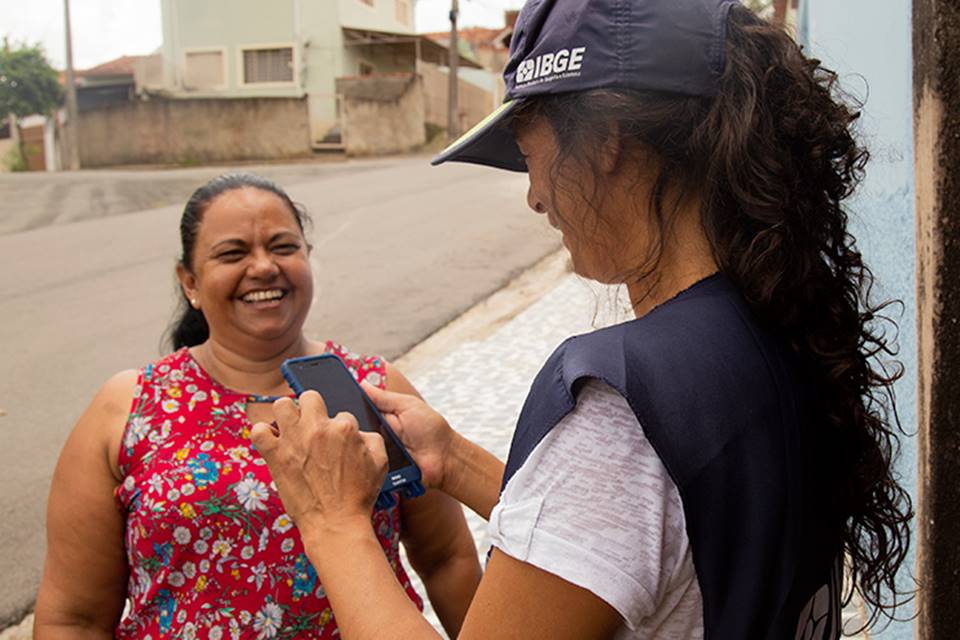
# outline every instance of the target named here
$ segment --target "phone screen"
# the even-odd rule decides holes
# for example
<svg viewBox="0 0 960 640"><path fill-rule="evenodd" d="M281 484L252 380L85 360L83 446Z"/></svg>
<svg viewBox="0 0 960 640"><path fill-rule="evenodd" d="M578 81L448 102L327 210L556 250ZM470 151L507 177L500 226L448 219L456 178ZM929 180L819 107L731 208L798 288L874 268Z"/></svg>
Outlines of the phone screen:
<svg viewBox="0 0 960 640"><path fill-rule="evenodd" d="M394 440L393 436L382 423L379 415L372 406L368 398L347 369L337 358L325 357L309 360L290 363L290 369L305 390L315 390L323 397L328 413L331 418L342 412L347 412L355 416L362 431L380 433L385 443L388 456L390 471L397 471L413 464Z"/></svg>

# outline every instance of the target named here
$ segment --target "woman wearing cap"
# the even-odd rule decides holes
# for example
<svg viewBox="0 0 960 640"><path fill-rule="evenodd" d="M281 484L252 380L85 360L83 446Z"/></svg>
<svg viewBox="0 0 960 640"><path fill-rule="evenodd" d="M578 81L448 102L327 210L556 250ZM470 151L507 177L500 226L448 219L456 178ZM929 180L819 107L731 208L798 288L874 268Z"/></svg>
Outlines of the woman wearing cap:
<svg viewBox="0 0 960 640"><path fill-rule="evenodd" d="M877 620L898 603L895 577L909 545L910 499L891 471L898 433L891 386L896 376L878 358L893 349L873 322L881 308L868 295L873 278L848 230L844 202L858 184L867 156L851 134L858 113L835 97L836 76L803 54L786 34L726 0L530 0L519 17L505 74L509 101L493 116L438 157L529 172L528 204L560 230L579 275L627 287L637 319L565 341L549 359L531 387L505 465L459 435L421 400L368 389L421 466L425 479L489 519L493 551L459 637L810 639L838 638L844 574ZM392 579L366 518L384 470L385 456L378 438L359 433L347 415L328 421L319 396L307 395L298 410L289 400L275 405L279 436L262 424L253 432L348 638L430 637L433 632Z"/></svg>

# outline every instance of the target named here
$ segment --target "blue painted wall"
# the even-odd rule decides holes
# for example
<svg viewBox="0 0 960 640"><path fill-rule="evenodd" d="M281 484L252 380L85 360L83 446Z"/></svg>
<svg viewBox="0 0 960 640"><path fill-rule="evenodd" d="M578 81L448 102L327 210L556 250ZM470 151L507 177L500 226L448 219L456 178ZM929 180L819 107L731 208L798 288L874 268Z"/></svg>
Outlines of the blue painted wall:
<svg viewBox="0 0 960 640"><path fill-rule="evenodd" d="M904 305L900 323L900 359L907 369L896 389L901 421L912 435L916 430L917 347L916 342L914 158L913 154L912 101L911 4L908 0L801 0L797 35L814 56L839 73L844 88L865 102L861 136L872 154L865 183L852 206L853 231L878 280L877 297L901 299ZM916 440L913 436L905 441L899 470L916 500ZM870 636L887 640L913 638L913 622L892 623L886 631ZM906 585L914 570L914 555L911 551L908 570L900 575Z"/></svg>

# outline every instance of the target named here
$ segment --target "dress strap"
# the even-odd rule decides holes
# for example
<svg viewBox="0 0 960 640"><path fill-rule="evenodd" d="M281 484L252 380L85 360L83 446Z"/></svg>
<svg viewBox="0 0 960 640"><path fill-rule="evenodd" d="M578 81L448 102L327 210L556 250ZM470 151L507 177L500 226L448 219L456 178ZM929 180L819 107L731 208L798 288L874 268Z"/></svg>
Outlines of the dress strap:
<svg viewBox="0 0 960 640"><path fill-rule="evenodd" d="M280 399L289 397L294 399L295 395L267 395L249 394L245 396L245 401L248 403L254 403L269 404L275 402Z"/></svg>

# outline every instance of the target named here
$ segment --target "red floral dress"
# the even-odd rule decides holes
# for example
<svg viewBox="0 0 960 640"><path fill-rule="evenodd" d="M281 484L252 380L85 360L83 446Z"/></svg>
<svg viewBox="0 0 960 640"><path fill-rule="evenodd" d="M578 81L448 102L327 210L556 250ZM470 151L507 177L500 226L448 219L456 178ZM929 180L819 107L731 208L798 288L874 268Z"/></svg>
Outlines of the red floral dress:
<svg viewBox="0 0 960 640"><path fill-rule="evenodd" d="M126 520L125 543L129 568L129 614L117 626L115 636L122 639L286 639L329 638L339 635L330 605L303 548L298 531L284 510L266 464L249 441L250 422L245 412L248 395L222 387L203 370L185 348L142 369L118 459L124 480L115 495ZM409 597L422 609L422 602L412 587L398 556L400 514L396 507L373 514L373 525L387 557ZM383 361L357 356L330 342L326 350L340 356L356 378L381 386L386 382Z"/></svg>

